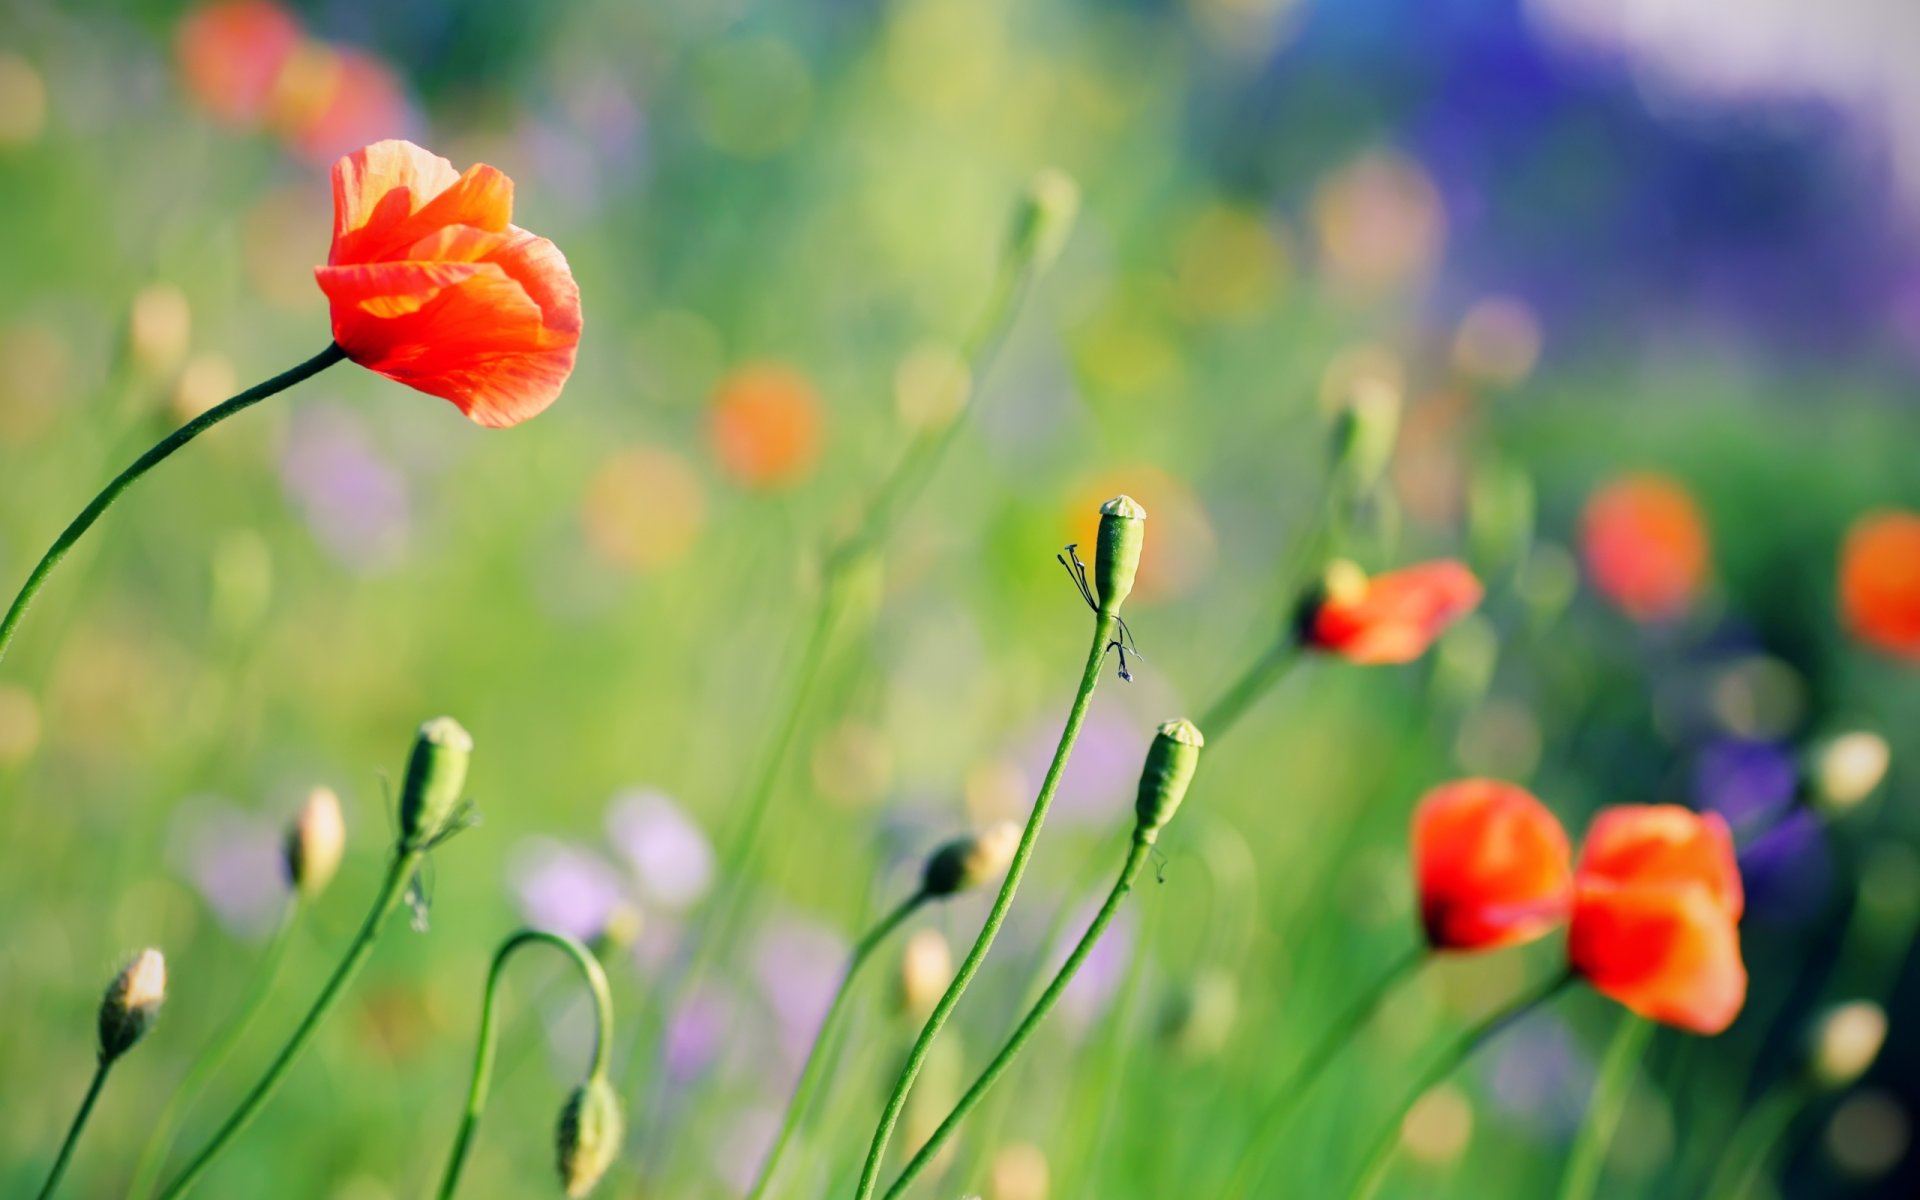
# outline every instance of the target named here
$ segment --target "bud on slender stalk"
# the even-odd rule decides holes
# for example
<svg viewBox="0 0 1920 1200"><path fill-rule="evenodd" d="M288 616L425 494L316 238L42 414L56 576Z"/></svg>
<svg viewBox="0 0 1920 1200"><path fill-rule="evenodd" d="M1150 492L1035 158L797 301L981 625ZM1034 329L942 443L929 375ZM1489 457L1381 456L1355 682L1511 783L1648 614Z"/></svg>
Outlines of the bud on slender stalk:
<svg viewBox="0 0 1920 1200"><path fill-rule="evenodd" d="M1812 1081L1822 1088L1836 1091L1852 1085L1871 1067L1883 1047L1888 1029L1887 1013L1879 1004L1865 999L1832 1006L1820 1015L1812 1027L1806 1048L1806 1069Z"/></svg>
<svg viewBox="0 0 1920 1200"><path fill-rule="evenodd" d="M610 964L627 953L638 941L645 927L644 915L638 906L623 902L615 905L607 914L601 926L588 945L594 958L604 964Z"/></svg>
<svg viewBox="0 0 1920 1200"><path fill-rule="evenodd" d="M1890 763L1890 749L1885 739L1876 733L1857 731L1837 736L1820 748L1812 764L1816 799L1822 807L1836 813L1850 810L1871 794L1883 780Z"/></svg>
<svg viewBox="0 0 1920 1200"><path fill-rule="evenodd" d="M1120 495L1101 505L1096 547L1094 590L1102 612L1116 613L1132 590L1144 543L1146 510L1129 496Z"/></svg>
<svg viewBox="0 0 1920 1200"><path fill-rule="evenodd" d="M1377 379L1366 379L1357 382L1350 397L1335 416L1331 449L1335 474L1347 496L1360 497L1371 493L1381 480L1392 457L1399 427L1401 405L1399 393L1391 384Z"/></svg>
<svg viewBox="0 0 1920 1200"><path fill-rule="evenodd" d="M452 717L440 717L428 721L419 728L408 762L400 806L402 837L409 844L433 838L444 827L462 794L473 744L470 734Z"/></svg>
<svg viewBox="0 0 1920 1200"><path fill-rule="evenodd" d="M1072 178L1058 169L1048 168L1035 174L1022 198L1013 221L1008 250L1009 260L1037 272L1047 270L1057 258L1071 232L1080 207L1080 189Z"/></svg>
<svg viewBox="0 0 1920 1200"><path fill-rule="evenodd" d="M574 1198L585 1196L592 1190L616 1158L625 1134L624 1119L618 1097L604 1077L596 1076L572 1092L562 1109L556 1133L557 1163L565 1194Z"/></svg>
<svg viewBox="0 0 1920 1200"><path fill-rule="evenodd" d="M303 899L312 899L321 893L334 876L343 856L345 840L345 827L339 800L332 790L322 787L312 789L288 830L284 846L284 863L290 884Z"/></svg>
<svg viewBox="0 0 1920 1200"><path fill-rule="evenodd" d="M926 862L923 873L922 890L928 897L944 897L969 889L998 878L1009 865L1020 840L1021 828L1011 821L998 823L978 833L955 838L936 849Z"/></svg>
<svg viewBox="0 0 1920 1200"><path fill-rule="evenodd" d="M1196 769L1204 739L1200 730L1189 720L1179 719L1163 723L1158 729L1149 750L1140 780L1136 808L1137 835L1149 841L1156 840L1159 831L1174 815L1182 801Z"/></svg>
<svg viewBox="0 0 1920 1200"><path fill-rule="evenodd" d="M102 1062L114 1062L141 1040L154 1022L165 999L166 971L164 957L157 949L149 948L140 952L116 977L107 990L99 1014L99 1054Z"/></svg>

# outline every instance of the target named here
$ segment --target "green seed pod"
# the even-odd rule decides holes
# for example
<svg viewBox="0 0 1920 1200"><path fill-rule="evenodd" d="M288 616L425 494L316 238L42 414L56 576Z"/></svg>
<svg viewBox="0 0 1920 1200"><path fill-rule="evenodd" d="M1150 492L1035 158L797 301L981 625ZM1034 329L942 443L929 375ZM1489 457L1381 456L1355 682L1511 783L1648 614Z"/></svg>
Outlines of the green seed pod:
<svg viewBox="0 0 1920 1200"><path fill-rule="evenodd" d="M1200 730L1188 719L1164 722L1158 729L1149 750L1140 780L1136 808L1136 834L1150 841L1156 840L1159 830L1171 820L1181 803L1196 769L1204 739Z"/></svg>
<svg viewBox="0 0 1920 1200"><path fill-rule="evenodd" d="M1395 447L1400 419L1401 403L1398 390L1383 381L1368 379L1356 383L1351 395L1335 416L1331 448L1334 473L1344 494L1351 499L1363 498L1377 487L1390 461Z"/></svg>
<svg viewBox="0 0 1920 1200"><path fill-rule="evenodd" d="M1146 510L1129 496L1120 495L1101 505L1097 537L1094 576L1094 591L1102 612L1115 614L1132 590L1144 543Z"/></svg>
<svg viewBox="0 0 1920 1200"><path fill-rule="evenodd" d="M945 897L980 885L1000 876L1010 863L1019 841L1022 829L1012 822L1001 822L981 832L952 839L939 847L927 858L923 873L922 890L928 897Z"/></svg>
<svg viewBox="0 0 1920 1200"><path fill-rule="evenodd" d="M345 841L345 826L338 797L329 788L320 787L311 792L288 829L283 848L284 864L289 882L303 899L312 899L322 892L335 874L343 856Z"/></svg>
<svg viewBox="0 0 1920 1200"><path fill-rule="evenodd" d="M418 730L408 763L402 791L400 810L403 841L413 843L433 838L443 828L462 794L473 745L472 737L454 718L440 717L425 722Z"/></svg>
<svg viewBox="0 0 1920 1200"><path fill-rule="evenodd" d="M104 995L98 1018L99 1055L102 1062L112 1062L124 1054L142 1039L156 1018L165 998L167 977L164 957L158 949L149 948L142 951L118 973Z"/></svg>
<svg viewBox="0 0 1920 1200"><path fill-rule="evenodd" d="M1016 266L1037 272L1047 270L1056 259L1072 230L1080 205L1080 189L1072 178L1058 169L1048 168L1036 173L1019 203L1010 232L1008 258Z"/></svg>
<svg viewBox="0 0 1920 1200"><path fill-rule="evenodd" d="M570 1094L561 1112L556 1133L557 1165L566 1196L575 1198L588 1195L615 1160L625 1135L624 1118L619 1098L604 1077L596 1076Z"/></svg>

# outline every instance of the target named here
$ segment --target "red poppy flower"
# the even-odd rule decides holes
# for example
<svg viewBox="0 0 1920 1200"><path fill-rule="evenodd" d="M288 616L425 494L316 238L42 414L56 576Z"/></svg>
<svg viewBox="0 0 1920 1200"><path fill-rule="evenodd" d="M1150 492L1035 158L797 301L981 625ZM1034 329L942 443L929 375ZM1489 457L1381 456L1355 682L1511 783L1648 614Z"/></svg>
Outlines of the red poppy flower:
<svg viewBox="0 0 1920 1200"><path fill-rule="evenodd" d="M296 51L302 37L299 24L284 6L269 0L225 0L195 8L183 18L176 35L175 51L184 82L193 99L213 117L237 126L255 124L264 117L283 70Z"/></svg>
<svg viewBox="0 0 1920 1200"><path fill-rule="evenodd" d="M335 223L328 264L315 269L319 285L330 301L334 339L353 361L398 382L449 400L481 426L504 427L528 419L552 404L572 370L581 328L580 296L564 257L552 243L511 224L512 183L502 172L481 164L458 174L449 162L405 141L382 141L340 159L333 168Z"/></svg>
<svg viewBox="0 0 1920 1200"><path fill-rule="evenodd" d="M1843 546L1839 585L1843 618L1850 633L1869 645L1907 658L1920 659L1920 513L1891 511L1865 516L1852 527Z"/></svg>
<svg viewBox="0 0 1920 1200"><path fill-rule="evenodd" d="M1419 657L1445 629L1477 606L1484 592L1480 583L1461 562L1441 559L1368 578L1351 564L1341 563L1329 571L1321 594L1311 606L1302 627L1305 644L1364 665L1405 663Z"/></svg>
<svg viewBox="0 0 1920 1200"><path fill-rule="evenodd" d="M1494 780L1467 779L1436 787L1422 799L1413 817L1412 834L1423 921L1428 941L1435 949L1487 950L1534 941L1566 919L1573 889L1569 841L1560 823L1543 804L1522 787Z"/></svg>
<svg viewBox="0 0 1920 1200"><path fill-rule="evenodd" d="M1688 608L1704 582L1710 560L1705 522L1689 493L1676 482L1661 476L1645 474L1622 478L1597 491L1588 502L1582 517L1582 552L1593 585L1628 616L1640 621L1677 617Z"/></svg>
<svg viewBox="0 0 1920 1200"><path fill-rule="evenodd" d="M1744 1004L1747 980L1737 931L1744 897L1730 832L1719 815L1695 813L1679 806L1622 806L1602 812L1591 828L1577 868L1568 949L1570 964L1597 989L1645 1017L1704 1034L1718 1033L1732 1023Z"/></svg>
<svg viewBox="0 0 1920 1200"><path fill-rule="evenodd" d="M724 471L738 482L757 488L775 489L794 485L806 478L818 461L822 438L822 409L813 387L802 373L779 363L757 363L738 368L723 379L714 393L710 415L710 432L715 453Z"/></svg>

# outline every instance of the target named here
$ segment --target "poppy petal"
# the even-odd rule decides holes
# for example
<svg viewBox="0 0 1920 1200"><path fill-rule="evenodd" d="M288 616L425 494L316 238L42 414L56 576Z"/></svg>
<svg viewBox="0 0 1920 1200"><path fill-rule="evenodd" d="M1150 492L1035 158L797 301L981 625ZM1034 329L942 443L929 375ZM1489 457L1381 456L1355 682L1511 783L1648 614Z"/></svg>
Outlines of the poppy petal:
<svg viewBox="0 0 1920 1200"><path fill-rule="evenodd" d="M1707 886L1624 886L1597 880L1578 887L1569 934L1568 952L1571 965L1601 992L1645 1017L1703 1034L1718 1034L1733 1022L1744 1004L1748 978L1741 956L1737 926Z"/></svg>

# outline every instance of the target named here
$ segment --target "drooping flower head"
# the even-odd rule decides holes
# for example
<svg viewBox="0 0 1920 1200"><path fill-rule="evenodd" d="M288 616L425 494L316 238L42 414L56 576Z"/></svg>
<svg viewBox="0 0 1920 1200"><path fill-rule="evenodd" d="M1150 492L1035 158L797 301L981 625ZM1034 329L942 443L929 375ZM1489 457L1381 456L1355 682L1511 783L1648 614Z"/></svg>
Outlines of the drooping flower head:
<svg viewBox="0 0 1920 1200"><path fill-rule="evenodd" d="M1699 1033L1717 1034L1731 1024L1744 1004L1747 976L1740 950L1738 923L1744 909L1744 893L1729 829L1721 817L1671 805L1629 806L1606 809L1592 824L1577 867L1568 949L1570 965L1599 991L1645 1017Z"/></svg>
<svg viewBox="0 0 1920 1200"><path fill-rule="evenodd" d="M1668 620L1686 612L1704 583L1709 563L1709 544L1704 520L1690 494L1675 481L1658 475L1640 474L1623 477L1598 490L1589 500L1582 515L1581 537L1583 558L1594 586L1627 616L1640 621Z"/></svg>
<svg viewBox="0 0 1920 1200"><path fill-rule="evenodd" d="M457 173L448 161L405 141L382 141L342 158L333 166L334 234L327 265L315 268L319 285L330 301L334 339L353 361L390 379L451 401L479 425L504 428L534 416L553 402L573 369L581 328L580 296L565 258L553 244L511 224L513 183L501 171L482 164Z"/></svg>
<svg viewBox="0 0 1920 1200"><path fill-rule="evenodd" d="M1481 583L1464 564L1454 560L1438 560L1368 577L1354 564L1340 561L1329 568L1318 591L1301 615L1301 638L1306 645L1362 665L1400 664L1419 658L1448 627L1477 607L1484 592Z"/></svg>
<svg viewBox="0 0 1920 1200"><path fill-rule="evenodd" d="M1476 951L1521 944L1539 938L1566 919L1572 896L1571 853L1568 838L1558 820L1541 802L1520 786L1489 779L1464 779L1437 787L1423 797L1412 819L1412 839L1423 923L1429 943L1436 949Z"/></svg>
<svg viewBox="0 0 1920 1200"><path fill-rule="evenodd" d="M1871 647L1920 662L1920 512L1890 511L1863 516L1850 530L1843 546L1839 583L1842 616L1848 632Z"/></svg>

